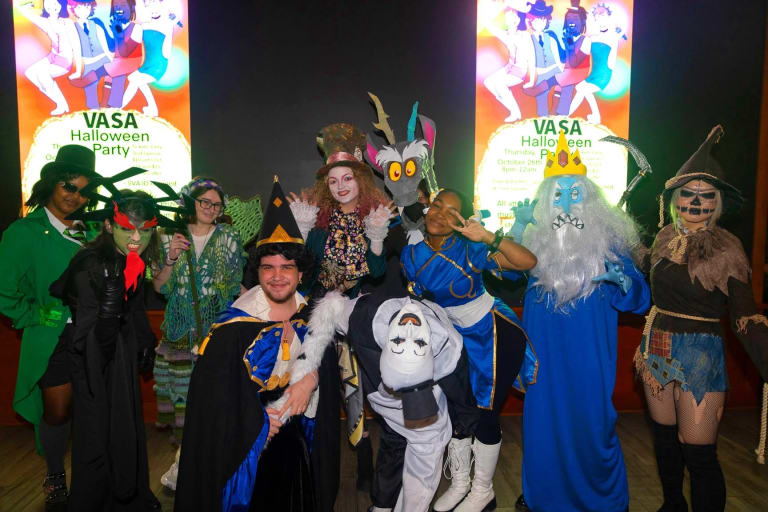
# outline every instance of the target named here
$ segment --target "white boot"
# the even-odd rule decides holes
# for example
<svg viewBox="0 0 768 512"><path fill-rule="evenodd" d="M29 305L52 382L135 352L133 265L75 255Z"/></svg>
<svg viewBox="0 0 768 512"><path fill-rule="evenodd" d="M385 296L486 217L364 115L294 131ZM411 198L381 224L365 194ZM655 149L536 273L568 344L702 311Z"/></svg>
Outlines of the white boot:
<svg viewBox="0 0 768 512"><path fill-rule="evenodd" d="M166 473L161 476L161 484L166 487L174 491L176 490L176 486L178 474L178 464L180 452L180 447L176 453L175 461L174 462Z"/></svg>
<svg viewBox="0 0 768 512"><path fill-rule="evenodd" d="M444 467L448 466L451 476L446 478L451 478L451 484L444 494L443 493L433 505L434 512L445 512L453 510L464 498L470 489L470 471L472 450L471 447L471 437L462 439L452 438L449 443L447 455Z"/></svg>
<svg viewBox="0 0 768 512"><path fill-rule="evenodd" d="M496 506L496 501L493 489L493 479L500 451L501 442L491 445L487 445L475 440L472 446L472 451L474 452L475 468L471 491L455 510L455 512L481 512L495 510Z"/></svg>

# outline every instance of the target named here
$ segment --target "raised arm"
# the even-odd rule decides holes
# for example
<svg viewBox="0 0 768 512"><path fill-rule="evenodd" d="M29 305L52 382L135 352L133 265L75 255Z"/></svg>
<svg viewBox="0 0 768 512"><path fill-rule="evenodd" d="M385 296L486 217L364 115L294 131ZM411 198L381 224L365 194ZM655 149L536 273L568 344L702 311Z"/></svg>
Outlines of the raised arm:
<svg viewBox="0 0 768 512"><path fill-rule="evenodd" d="M483 225L476 221L472 220L468 221L462 218L458 213L452 212L460 223L454 225L453 228L468 239L475 242L481 242L487 245L491 251L500 253L496 256L496 261L503 270L515 270L522 271L531 269L537 264L537 257L526 248L510 239L502 237L485 229Z"/></svg>

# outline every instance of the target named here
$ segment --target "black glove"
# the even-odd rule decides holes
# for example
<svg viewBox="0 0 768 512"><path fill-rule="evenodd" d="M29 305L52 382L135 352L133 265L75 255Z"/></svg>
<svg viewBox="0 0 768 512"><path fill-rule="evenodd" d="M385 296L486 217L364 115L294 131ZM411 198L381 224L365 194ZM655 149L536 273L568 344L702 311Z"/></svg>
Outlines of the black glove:
<svg viewBox="0 0 768 512"><path fill-rule="evenodd" d="M137 362L138 370L140 374L148 374L153 371L155 358L156 353L154 347L145 347L139 350Z"/></svg>
<svg viewBox="0 0 768 512"><path fill-rule="evenodd" d="M125 298L125 281L123 273L122 263L118 260L113 263L107 264L104 271L104 276L102 293L100 298L98 316L100 318L119 318L123 311L123 306Z"/></svg>
<svg viewBox="0 0 768 512"><path fill-rule="evenodd" d="M122 262L118 260L105 265L102 291L99 303L97 323L95 329L95 335L101 349L104 364L112 360L114 356L116 343L120 329L120 317L122 313L125 299L125 285L123 273Z"/></svg>

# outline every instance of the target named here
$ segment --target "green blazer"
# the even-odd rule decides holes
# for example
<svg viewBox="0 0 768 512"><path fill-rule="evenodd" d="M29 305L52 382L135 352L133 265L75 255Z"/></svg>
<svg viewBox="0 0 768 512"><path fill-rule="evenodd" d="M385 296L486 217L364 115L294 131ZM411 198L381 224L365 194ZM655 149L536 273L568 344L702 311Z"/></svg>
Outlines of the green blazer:
<svg viewBox="0 0 768 512"><path fill-rule="evenodd" d="M2 235L0 242L0 312L11 320L16 329L23 329L22 341L17 379L13 402L14 410L25 419L36 425L41 421L43 409L41 392L37 384L47 367L49 359L70 314L68 309L62 305L61 301L50 296L48 287L61 275L80 246L62 235L52 226L44 209L39 208L27 216L12 223Z"/></svg>

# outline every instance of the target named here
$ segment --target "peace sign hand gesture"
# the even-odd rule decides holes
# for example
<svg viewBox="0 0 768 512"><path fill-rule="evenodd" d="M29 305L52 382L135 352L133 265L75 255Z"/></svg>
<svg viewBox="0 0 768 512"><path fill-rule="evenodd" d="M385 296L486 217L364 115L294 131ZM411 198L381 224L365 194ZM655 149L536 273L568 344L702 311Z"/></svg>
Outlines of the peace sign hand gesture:
<svg viewBox="0 0 768 512"><path fill-rule="evenodd" d="M450 212L458 223L454 224L452 221L450 224L453 229L469 240L475 242L482 242L487 244L492 243L495 236L493 233L484 228L482 224L474 219L466 220L457 212L453 210L448 210Z"/></svg>

